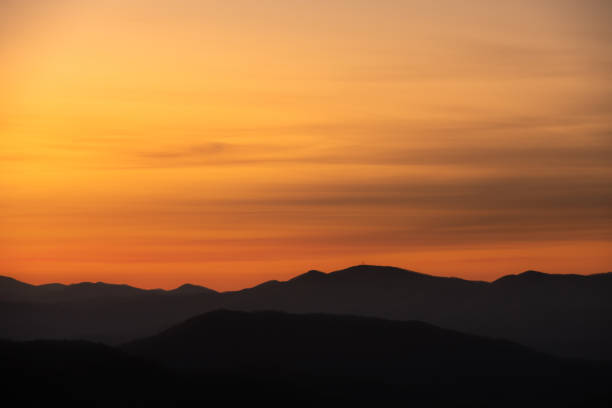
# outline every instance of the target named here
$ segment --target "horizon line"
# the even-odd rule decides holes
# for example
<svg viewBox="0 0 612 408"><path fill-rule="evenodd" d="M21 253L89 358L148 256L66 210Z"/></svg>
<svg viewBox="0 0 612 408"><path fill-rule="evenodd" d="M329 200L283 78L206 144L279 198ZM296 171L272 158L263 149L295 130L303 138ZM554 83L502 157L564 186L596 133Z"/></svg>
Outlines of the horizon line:
<svg viewBox="0 0 612 408"><path fill-rule="evenodd" d="M297 274L286 280L269 279L261 282L254 285L232 290L217 290L203 284L189 282L185 282L175 287L167 288L158 287L146 288L124 283L118 283L107 281L78 281L67 283L56 281L51 281L46 283L34 284L13 277L8 275L0 275L0 278L10 279L20 283L35 287L58 284L58 285L71 286L82 284L102 284L116 286L123 286L146 291L160 291L169 292L174 291L189 285L203 288L214 291L218 293L231 293L253 288L268 282L288 282L296 278L314 271L329 275L338 272L361 267L390 268L412 273L438 278L457 279L473 282L493 283L503 278L511 276L518 276L526 273L533 272L544 275L553 276L576 276L587 277L612 273L612 271L591 273L592 274L560 273L552 273L544 272L532 269L526 269L521 272L512 274L505 274L491 280L469 279L451 275L434 275L400 267L389 265L357 264L348 267L326 272L316 269L310 269L305 272Z"/></svg>

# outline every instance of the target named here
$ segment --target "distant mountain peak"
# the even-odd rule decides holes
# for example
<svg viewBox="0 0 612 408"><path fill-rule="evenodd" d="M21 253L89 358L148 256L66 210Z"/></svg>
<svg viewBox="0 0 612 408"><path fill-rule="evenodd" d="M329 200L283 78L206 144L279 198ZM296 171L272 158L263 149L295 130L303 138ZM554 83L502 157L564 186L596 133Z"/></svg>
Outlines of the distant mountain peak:
<svg viewBox="0 0 612 408"><path fill-rule="evenodd" d="M345 271L357 271L361 270L380 269L389 268L396 269L400 269L400 268L385 266L374 265L364 264L361 264L357 265L353 265L342 270Z"/></svg>
<svg viewBox="0 0 612 408"><path fill-rule="evenodd" d="M297 276L289 280L291 282L299 281L314 280L318 280L323 277L327 276L327 274L323 272L316 270L311 270L303 274Z"/></svg>
<svg viewBox="0 0 612 408"><path fill-rule="evenodd" d="M493 283L516 282L523 282L538 281L550 277L560 276L558 275L552 275L538 271L534 270L527 270L523 272L518 274L512 274L504 276L494 281Z"/></svg>
<svg viewBox="0 0 612 408"><path fill-rule="evenodd" d="M401 268L393 266L380 265L360 264L358 265L351 266L342 270L344 271L348 271L379 270L391 270L398 271L413 272L408 270Z"/></svg>
<svg viewBox="0 0 612 408"><path fill-rule="evenodd" d="M73 283L68 285L68 287L110 287L125 286L129 286L127 285L113 284L100 281L94 282L85 281L83 282Z"/></svg>
<svg viewBox="0 0 612 408"><path fill-rule="evenodd" d="M371 265L365 264L362 264L353 266L337 271L329 273L335 275L344 275L351 276L349 275L372 274L402 274L409 275L430 276L413 271L396 267L390 266Z"/></svg>
<svg viewBox="0 0 612 408"><path fill-rule="evenodd" d="M33 286L13 278L6 276L0 276L0 287L30 287Z"/></svg>
<svg viewBox="0 0 612 408"><path fill-rule="evenodd" d="M520 276L528 277L531 276L536 277L536 276L540 277L541 276L547 276L548 274L539 271L533 270L527 270L517 275Z"/></svg>
<svg viewBox="0 0 612 408"><path fill-rule="evenodd" d="M198 285L194 285L189 283L186 283L176 288L175 290L183 290L196 288L200 288L202 287Z"/></svg>
<svg viewBox="0 0 612 408"><path fill-rule="evenodd" d="M212 290L203 286L187 283L182 285L171 291L170 292L174 293L189 294L208 293L215 292L217 291Z"/></svg>

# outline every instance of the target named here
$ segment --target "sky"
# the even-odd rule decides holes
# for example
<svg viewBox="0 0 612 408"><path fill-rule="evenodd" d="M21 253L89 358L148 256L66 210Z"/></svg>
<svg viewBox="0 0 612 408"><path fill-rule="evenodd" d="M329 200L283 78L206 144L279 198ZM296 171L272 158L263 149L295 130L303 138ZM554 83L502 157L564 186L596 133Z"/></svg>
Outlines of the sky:
<svg viewBox="0 0 612 408"><path fill-rule="evenodd" d="M98 281L125 283L147 288L172 288L188 281L220 290L240 289L270 279L286 279L311 269L330 271L361 263L392 265L430 274L487 280L533 268L552 273L594 273L612 271L612 24L612 4L606 0L519 0L511 2L472 1L256 0L1 0L0 11L0 273L32 283Z"/></svg>

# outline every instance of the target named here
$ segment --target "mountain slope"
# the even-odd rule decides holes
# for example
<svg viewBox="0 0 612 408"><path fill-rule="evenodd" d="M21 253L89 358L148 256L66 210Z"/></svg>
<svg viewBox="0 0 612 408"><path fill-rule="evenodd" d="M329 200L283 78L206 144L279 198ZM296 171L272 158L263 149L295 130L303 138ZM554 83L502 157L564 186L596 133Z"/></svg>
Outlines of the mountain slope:
<svg viewBox="0 0 612 408"><path fill-rule="evenodd" d="M12 404L23 407L50 406L66 406L70 407L99 406L129 407L138 406L168 406L174 400L174 396L166 390L175 388L176 380L167 371L158 365L128 355L118 350L107 346L80 341L43 341L21 342L0 341L0 359L2 366L0 377L2 385L2 400L7 407Z"/></svg>
<svg viewBox="0 0 612 408"><path fill-rule="evenodd" d="M270 311L248 312L217 310L197 316L170 328L155 336L128 343L121 348L126 351L160 361L172 366L234 371L241 368L261 372L267 368L324 372L328 374L355 374L356 370L365 375L384 369L388 372L398 370L395 375L422 376L424 371L451 361L453 366L446 367L445 374L487 372L490 376L493 372L511 375L540 375L537 371L523 372L524 361L538 361L543 367L558 360L514 343L502 340L493 340L439 328L425 323L410 321L398 321L346 315L314 314L294 314Z"/></svg>
<svg viewBox="0 0 612 408"><path fill-rule="evenodd" d="M172 290L152 289L142 289L122 284L112 284L101 282L84 282L67 285L57 283L38 285L32 285L4 276L0 276L0 301L12 302L47 302L93 300L103 298L128 298L140 296L165 294L169 295L205 293L218 293L211 289L201 286L186 284Z"/></svg>
<svg viewBox="0 0 612 408"><path fill-rule="evenodd" d="M554 275L532 272L508 276L491 283L429 276L396 268L362 265L327 274L305 275L272 285L264 285L234 293L226 294L223 306L235 310L280 310L299 313L316 312L350 314L381 317L400 320L418 320L461 331L489 336L506 338L542 350L568 356L612 359L612 273L587 276L573 275Z"/></svg>
<svg viewBox="0 0 612 408"><path fill-rule="evenodd" d="M428 402L492 406L537 406L544 403L565 406L600 401L604 405L612 401L606 385L611 378L610 365L586 363L555 358L510 342L459 333L418 322L403 322L363 317L316 314L299 315L276 312L237 312L220 310L197 316L152 337L135 341L122 346L123 351L201 376L225 376L230 374L250 378L270 379L283 378L300 382L310 378L321 384L347 383L362 384L367 388L353 387L351 392L366 399L376 395L376 399L384 398L377 391L373 394L368 393L367 387L389 386L390 401L420 403Z"/></svg>
<svg viewBox="0 0 612 408"><path fill-rule="evenodd" d="M612 360L612 273L586 276L576 275L553 275L532 271L504 277L492 283L431 276L398 268L362 265L330 273L311 271L284 282L272 281L241 291L220 293L191 285L185 285L172 291L143 291L130 296L131 288L103 288L99 297L86 294L100 289L97 284L72 285L70 290L51 285L43 290L61 290L44 303L27 298L3 297L0 289L0 336L17 339L48 338L82 338L115 343L153 334L189 317L219 308L250 311L259 310L275 310L296 313L332 313L379 317L397 320L417 320L460 331L512 340L537 349L560 355ZM49 299L46 295L37 294L34 299ZM78 295L68 294L71 290L82 293ZM22 285L11 281L11 287Z"/></svg>

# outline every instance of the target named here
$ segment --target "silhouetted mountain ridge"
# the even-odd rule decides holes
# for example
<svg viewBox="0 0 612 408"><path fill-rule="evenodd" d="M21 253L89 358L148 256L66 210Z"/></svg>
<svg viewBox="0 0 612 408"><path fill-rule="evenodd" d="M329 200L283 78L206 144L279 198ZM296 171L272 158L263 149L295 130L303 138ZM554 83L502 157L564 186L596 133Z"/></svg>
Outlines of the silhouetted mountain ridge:
<svg viewBox="0 0 612 408"><path fill-rule="evenodd" d="M218 293L211 289L196 285L189 284L185 284L173 290L153 289L143 289L124 284L114 284L102 282L83 282L71 284L52 283L39 285L31 285L9 277L0 276L0 301L33 301L50 302L83 300L108 297L122 297L124 298L138 296L157 294L185 294Z"/></svg>
<svg viewBox="0 0 612 408"><path fill-rule="evenodd" d="M248 311L273 310L295 313L328 313L378 317L396 320L416 320L463 332L508 339L537 349L562 355L612 359L612 274L580 275L556 275L533 271L503 277L493 282L471 281L457 278L439 277L393 267L360 265L329 273L313 270L285 281L272 280L244 290L219 293L193 285L186 285L170 291L144 291L119 285L107 287L73 285L72 290L82 294L78 297L63 286L48 288L37 287L35 296L15 296L21 289L7 296L0 286L0 336L18 339L47 338L83 338L115 343L153 334L189 317L219 308ZM21 286L11 280L10 287ZM99 289L100 296L91 295Z"/></svg>
<svg viewBox="0 0 612 408"><path fill-rule="evenodd" d="M213 290L202 286L190 284L183 284L175 289L168 291L168 293L179 294L192 294L213 293L219 293Z"/></svg>
<svg viewBox="0 0 612 408"><path fill-rule="evenodd" d="M526 347L504 340L495 340L444 329L422 322L412 321L400 321L348 315L312 314L293 314L275 311L244 312L220 309L191 318L152 337L131 342L121 347L126 351L164 362L172 366L197 368L238 370L232 363L260 372L272 366L287 365L282 369L286 371L298 369L300 365L310 366L315 355L324 356L315 370L328 374L339 364L332 359L348 359L342 364L348 364L353 358L362 371L362 375L367 375L371 368L364 365L365 359L371 364L382 364L389 369L396 366L406 368L407 362L395 361L402 357L410 357L411 375L424 375L425 367L436 366L437 359L465 360L471 364L460 368L462 375L471 370L477 371L475 365L481 363L486 364L489 376L493 367L506 375L510 374L509 365L517 365L514 369L516 375L524 375L519 363L523 358L548 362L557 360L547 355L530 350ZM352 363L349 371L335 374L356 374ZM508 366L498 366L502 361ZM538 375L533 370L530 375Z"/></svg>
<svg viewBox="0 0 612 408"><path fill-rule="evenodd" d="M0 276L0 289L26 288L31 286L33 286L28 284L7 276Z"/></svg>
<svg viewBox="0 0 612 408"><path fill-rule="evenodd" d="M323 272L316 270L311 270L303 274L290 279L289 282L294 281L292 282L299 281L319 281L324 278L327 274Z"/></svg>
<svg viewBox="0 0 612 408"><path fill-rule="evenodd" d="M323 281L327 278L334 280L349 280L372 279L377 280L400 279L420 279L449 280L474 283L489 284L489 282L481 281L475 281L454 277L444 277L431 275L391 266L381 266L360 264L340 270L328 273L316 270L311 270L303 274L293 277L286 281L270 280L250 288L234 291L224 292L229 293L241 292L264 286L273 286L279 283L284 283L306 281ZM52 283L37 285L32 285L7 276L0 276L0 300L6 300L7 292L11 290L29 290L33 293L37 290L52 289L58 292L62 290L66 292L83 290L88 291L100 290L100 295L106 295L113 292L126 295L141 294L184 293L224 293L196 284L186 283L174 289L169 290L159 289L143 289L124 284L113 284L100 281L96 282L82 282L70 284ZM589 275L569 274L551 274L533 270L527 270L518 274L505 275L491 282L490 284L516 279L535 281L549 279L593 278L598 277L612 279L612 272L607 272ZM16 296L23 293L15 293Z"/></svg>
<svg viewBox="0 0 612 408"><path fill-rule="evenodd" d="M117 348L81 341L42 341L22 342L0 341L1 381L3 388L3 402L18 401L19 406L176 407L242 406L297 407L379 406L480 407L575 407L579 406L608 407L612 399L609 388L612 366L606 363L593 363L556 358L510 342L468 335L419 322L400 322L374 318L320 314L298 315L272 311L248 312L218 310L193 317L152 337L134 341Z"/></svg>
<svg viewBox="0 0 612 408"><path fill-rule="evenodd" d="M300 382L307 378L315 378L321 382L333 383L342 379L365 385L366 389L352 387L350 394L368 399L367 384L386 384L392 391L389 401L419 403L446 402L451 405L459 403L469 406L536 406L544 404L563 406L592 401L610 401L609 390L604 386L610 378L611 364L595 364L556 358L508 341L490 339L443 329L421 322L389 320L356 316L320 314L292 314L272 311L244 312L217 310L194 317L157 335L125 344L122 349L128 353L159 362L179 370L209 376L241 375L247 378L285 378ZM384 396L377 394L377 400L385 400Z"/></svg>

